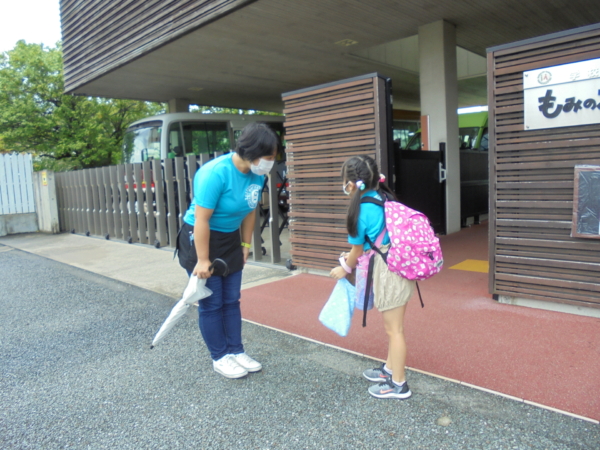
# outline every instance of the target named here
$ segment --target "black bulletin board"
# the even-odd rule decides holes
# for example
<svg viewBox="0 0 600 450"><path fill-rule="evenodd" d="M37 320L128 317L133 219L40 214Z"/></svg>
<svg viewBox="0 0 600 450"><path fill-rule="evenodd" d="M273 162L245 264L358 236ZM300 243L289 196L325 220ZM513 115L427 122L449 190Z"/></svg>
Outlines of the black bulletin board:
<svg viewBox="0 0 600 450"><path fill-rule="evenodd" d="M600 239L600 166L581 165L575 166L574 189L573 216L571 234L572 237Z"/></svg>

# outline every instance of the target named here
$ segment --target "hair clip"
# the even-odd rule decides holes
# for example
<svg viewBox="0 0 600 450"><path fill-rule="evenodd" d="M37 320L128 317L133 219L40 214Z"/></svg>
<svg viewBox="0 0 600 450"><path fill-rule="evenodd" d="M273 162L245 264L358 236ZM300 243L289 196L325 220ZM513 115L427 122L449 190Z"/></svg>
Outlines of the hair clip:
<svg viewBox="0 0 600 450"><path fill-rule="evenodd" d="M379 182L382 183L384 183L386 180L386 178L384 174L380 174Z"/></svg>
<svg viewBox="0 0 600 450"><path fill-rule="evenodd" d="M362 191L364 190L366 186L362 180L359 180L355 183L357 188Z"/></svg>

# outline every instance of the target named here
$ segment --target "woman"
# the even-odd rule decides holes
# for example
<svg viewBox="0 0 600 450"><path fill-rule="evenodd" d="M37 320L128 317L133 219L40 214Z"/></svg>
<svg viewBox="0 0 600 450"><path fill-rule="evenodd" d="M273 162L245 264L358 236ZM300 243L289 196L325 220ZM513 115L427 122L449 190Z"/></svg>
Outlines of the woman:
<svg viewBox="0 0 600 450"><path fill-rule="evenodd" d="M262 369L262 365L244 353L241 334L241 316L240 305L242 270L248 258L255 221L256 208L264 185L264 177L272 168L277 152L279 140L275 133L265 124L252 123L244 128L237 142L236 151L219 157L202 166L194 177L194 197L184 219L184 225L180 231L178 241L180 263L190 275L208 279L205 284L214 293L199 302L199 325L201 333L212 357L214 370L227 378L239 378ZM225 259L229 268L229 274L225 276L210 272L209 265L217 258Z"/></svg>

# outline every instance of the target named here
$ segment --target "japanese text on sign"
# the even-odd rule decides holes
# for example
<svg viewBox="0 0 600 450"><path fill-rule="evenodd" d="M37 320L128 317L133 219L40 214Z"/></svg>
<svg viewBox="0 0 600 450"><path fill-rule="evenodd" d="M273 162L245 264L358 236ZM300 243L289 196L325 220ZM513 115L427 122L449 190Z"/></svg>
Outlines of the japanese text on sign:
<svg viewBox="0 0 600 450"><path fill-rule="evenodd" d="M600 59L582 62L524 72L524 119L525 129L529 130L593 124L600 123Z"/></svg>

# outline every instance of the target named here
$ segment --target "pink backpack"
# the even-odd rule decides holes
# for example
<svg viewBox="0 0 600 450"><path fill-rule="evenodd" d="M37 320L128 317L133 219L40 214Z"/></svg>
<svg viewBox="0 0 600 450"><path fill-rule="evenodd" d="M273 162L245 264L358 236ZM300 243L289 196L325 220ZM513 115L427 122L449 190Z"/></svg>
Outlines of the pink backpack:
<svg viewBox="0 0 600 450"><path fill-rule="evenodd" d="M395 201L382 201L372 197L364 197L360 203L374 203L384 207L385 213L386 226L390 240L390 248L387 255L382 255L387 262L389 270L409 280L425 280L441 271L443 264L443 257L439 241L427 218L424 214ZM373 243L369 242L373 248Z"/></svg>
<svg viewBox="0 0 600 450"><path fill-rule="evenodd" d="M410 280L425 280L441 271L443 264L443 258L439 240L425 215L398 202L388 200L383 192L379 192L382 198L386 198L386 202L373 197L363 197L360 203L373 203L383 207L385 212L386 227L390 240L390 248L384 255L368 236L365 237L371 248L385 260L390 271ZM366 326L366 315L372 296L372 274L374 254L370 251L365 255L361 256L357 269L357 292L364 296L363 308L363 327ZM364 292L359 289L359 270L367 271ZM423 302L418 284L416 284L421 306L425 307ZM377 240L377 245L381 240L384 234L383 231ZM361 261L363 256L369 260Z"/></svg>

